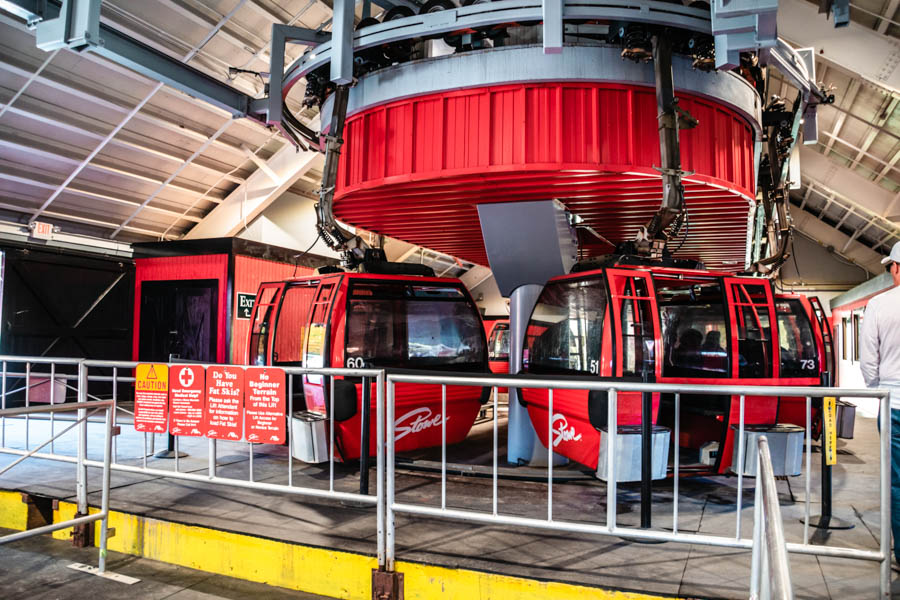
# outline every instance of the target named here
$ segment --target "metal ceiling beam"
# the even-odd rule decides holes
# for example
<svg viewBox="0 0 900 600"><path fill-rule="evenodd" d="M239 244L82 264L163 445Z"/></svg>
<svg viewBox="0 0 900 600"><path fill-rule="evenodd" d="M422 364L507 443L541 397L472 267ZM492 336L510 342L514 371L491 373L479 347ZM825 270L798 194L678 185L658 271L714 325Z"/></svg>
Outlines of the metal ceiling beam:
<svg viewBox="0 0 900 600"><path fill-rule="evenodd" d="M19 89L0 111L0 119L9 109L21 96L35 80L39 77L42 72L58 54L59 50L55 50L47 56L47 57L44 61Z"/></svg>
<svg viewBox="0 0 900 600"><path fill-rule="evenodd" d="M874 224L881 230L887 232L895 232L900 233L900 227L891 222L882 216L865 209L857 205L851 200L820 184L807 179L808 191L812 191L821 197L825 199L825 204L818 214L817 218L821 221L828 208L834 202L846 210L850 209L863 218L874 219ZM808 208L807 212L812 212Z"/></svg>
<svg viewBox="0 0 900 600"><path fill-rule="evenodd" d="M860 148L856 156L851 163L849 168L854 170L860 162L875 139L879 132L885 125L893 114L898 104L898 97L886 96L878 112L878 116L873 127L871 127L860 144Z"/></svg>
<svg viewBox="0 0 900 600"><path fill-rule="evenodd" d="M130 120L162 87L167 79L160 78L150 91L95 148L51 195L28 222L33 223L65 188ZM247 0L241 0L236 7L219 21L207 34L204 39L182 58L180 64L188 68L186 64L196 55L200 48L204 45L217 33L242 5ZM227 124L212 136L180 167L145 201L142 207L158 194L197 156L224 131ZM140 210L140 208L125 221L122 226L114 230L112 237L121 231L123 226L128 224ZM104 43L96 48L114 51L110 49L110 39L116 38L103 38ZM154 58L148 54L145 59Z"/></svg>
<svg viewBox="0 0 900 600"><path fill-rule="evenodd" d="M42 73L36 80L40 83L69 96L95 104L103 108L122 114L127 114L133 106L123 104L100 93L80 87L69 81L60 81L50 76L46 73ZM174 123L144 110L134 118L148 124L193 139L202 141L207 139L209 135L187 124ZM27 78L31 75L29 71L14 64L0 54L0 68L16 75ZM243 153L239 146L231 143L219 140L215 147L229 152L243 159Z"/></svg>
<svg viewBox="0 0 900 600"><path fill-rule="evenodd" d="M208 18L177 0L157 0L164 6L168 8L171 12L179 15L200 26L205 30L214 26L223 16L211 9L209 11L215 13L215 18ZM217 33L217 38L226 41L238 49L245 52L251 51L255 47L264 46L268 41L245 29L246 38L242 38L225 26ZM246 3L242 1L240 4L241 8Z"/></svg>
<svg viewBox="0 0 900 600"><path fill-rule="evenodd" d="M10 112L34 121L55 127L96 140L102 140L107 133L99 131L63 118L42 113L34 108L21 104L10 108L9 104L3 105L3 110L8 108ZM145 154L180 164L185 161L185 157L174 153L170 150L161 150L137 142L124 139L120 136L111 140L110 144L132 149ZM200 162L196 160L192 162L193 166L218 175L224 175L225 179L238 184L242 182L243 178L226 173L234 167L225 164L220 167L211 166L208 162Z"/></svg>
<svg viewBox="0 0 900 600"><path fill-rule="evenodd" d="M881 34L885 34L890 22L900 5L900 0L890 0L882 13L882 17L879 21L875 31Z"/></svg>
<svg viewBox="0 0 900 600"><path fill-rule="evenodd" d="M49 143L43 143L33 136L25 136L21 134L11 133L6 136L0 136L0 146L11 148L44 158L58 161L73 165L78 165L84 160L77 156L61 152L58 143L55 147ZM150 183L159 184L163 179L140 173L134 170L128 170L93 160L87 168L98 170L128 178ZM196 196L201 195L201 191L179 183L170 185L180 192ZM1 134L4 128L0 127Z"/></svg>
<svg viewBox="0 0 900 600"><path fill-rule="evenodd" d="M876 176L873 181L874 183L878 183L885 178L888 173L891 169L895 168L898 161L900 161L900 143L894 146L898 148L892 155L890 159L886 162L883 168Z"/></svg>
<svg viewBox="0 0 900 600"><path fill-rule="evenodd" d="M218 130L212 135L206 143L199 148L173 173L164 181L160 185L157 189L142 202L136 209L109 237L114 238L126 226L143 210L147 208L149 203L153 200L199 155L235 121L229 120L222 124Z"/></svg>
<svg viewBox="0 0 900 600"><path fill-rule="evenodd" d="M824 152L827 157L835 141L839 139L841 130L847 117L847 113L839 111L837 118L836 118ZM851 107L861 87L861 82L857 79L853 79L849 85L847 90L840 102L841 106L847 108ZM827 81L823 72L822 77L822 81Z"/></svg>
<svg viewBox="0 0 900 600"><path fill-rule="evenodd" d="M69 186L66 190L67 194L103 201L118 205L135 207L140 206L140 202L106 193L102 193L83 188ZM37 188L54 190L58 185L57 183L7 172L0 170L0 179L10 181ZM148 206L147 209L163 215L172 216L196 223L203 219L192 215L184 215L177 211L155 206Z"/></svg>
<svg viewBox="0 0 900 600"><path fill-rule="evenodd" d="M183 62L155 50L101 23L100 28L100 37L103 43L93 47L92 51L101 56L153 79L162 82L225 110L237 117L247 116L251 97L187 65ZM55 0L5 0L5 6L14 6L33 15L33 21L49 20L58 17L61 5Z"/></svg>
<svg viewBox="0 0 900 600"><path fill-rule="evenodd" d="M95 226L107 229L115 229L119 224L86 217L52 211L45 211L44 216L49 218ZM152 237L156 239L160 237L160 232L136 226L130 226L126 229L130 232ZM24 208L20 205L5 203L0 202L0 209L5 209L20 214L28 215L33 210ZM6 196L14 199L22 197L6 194Z"/></svg>
<svg viewBox="0 0 900 600"><path fill-rule="evenodd" d="M246 181L230 193L221 204L213 210L198 224L185 235L185 239L194 239L224 237L232 237L238 233L284 192L296 183L297 179L321 161L321 153L312 150L298 153L293 146L285 145L268 160L268 165L278 176L280 183L275 185L264 171L258 170L249 176Z"/></svg>
<svg viewBox="0 0 900 600"><path fill-rule="evenodd" d="M896 58L897 51L896 42L853 21L846 27L838 29L817 13L817 5L803 0L781 0L778 4L778 34L798 47L812 47L816 49L818 59L827 61L854 75L896 92L900 91L900 72Z"/></svg>
<svg viewBox="0 0 900 600"><path fill-rule="evenodd" d="M844 258L857 263L871 273L875 274L881 272L881 267L880 263L881 255L868 247L852 240L848 247L853 249L838 252L837 247L846 245L850 237L819 220L813 215L808 212L800 212L794 215L794 224L800 232L818 241L824 242L823 245L833 247L838 254Z"/></svg>
<svg viewBox="0 0 900 600"><path fill-rule="evenodd" d="M864 209L873 214L882 214L892 201L894 196L892 192L854 171L850 170L843 164L835 161L808 147L802 147L800 151L801 171L801 177L813 181L836 192L843 197L851 199L852 203Z"/></svg>

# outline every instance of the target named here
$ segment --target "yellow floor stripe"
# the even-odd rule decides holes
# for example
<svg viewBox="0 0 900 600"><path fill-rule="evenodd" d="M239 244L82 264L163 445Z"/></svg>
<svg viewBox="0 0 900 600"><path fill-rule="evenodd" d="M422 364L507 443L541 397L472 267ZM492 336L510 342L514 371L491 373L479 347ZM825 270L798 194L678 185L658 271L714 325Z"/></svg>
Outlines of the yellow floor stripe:
<svg viewBox="0 0 900 600"><path fill-rule="evenodd" d="M134 555L204 571L340 599L371 600L371 571L378 566L374 557L341 551L310 547L297 544L143 517L112 511L109 525L116 530L109 542L109 550ZM604 590L585 586L535 580L490 573L398 561L396 569L404 574L404 593L407 600L659 600L660 596ZM27 509L19 493L0 491L0 528L25 529ZM54 523L72 518L77 508L73 503L60 501L54 513ZM53 532L54 539L70 539L71 529ZM99 541L99 521L95 530L95 541Z"/></svg>

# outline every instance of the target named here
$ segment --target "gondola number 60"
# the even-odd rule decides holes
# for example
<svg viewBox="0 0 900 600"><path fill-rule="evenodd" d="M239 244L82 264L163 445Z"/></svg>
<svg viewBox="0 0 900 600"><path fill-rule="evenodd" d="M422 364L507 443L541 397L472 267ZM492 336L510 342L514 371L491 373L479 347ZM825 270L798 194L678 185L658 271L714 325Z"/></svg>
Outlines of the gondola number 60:
<svg viewBox="0 0 900 600"><path fill-rule="evenodd" d="M366 367L365 359L361 357L351 357L346 360L346 364L347 368L351 368L361 369Z"/></svg>

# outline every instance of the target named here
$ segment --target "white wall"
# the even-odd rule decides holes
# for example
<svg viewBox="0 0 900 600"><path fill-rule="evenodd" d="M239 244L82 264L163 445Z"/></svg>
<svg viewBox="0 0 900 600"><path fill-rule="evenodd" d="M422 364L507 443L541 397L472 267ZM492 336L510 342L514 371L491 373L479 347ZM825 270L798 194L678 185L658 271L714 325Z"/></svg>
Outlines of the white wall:
<svg viewBox="0 0 900 600"><path fill-rule="evenodd" d="M236 237L297 250L298 253L307 249L313 242L317 235L315 224L314 200L286 191L260 215L248 224ZM319 256L339 258L339 254L328 248L320 239L309 252Z"/></svg>
<svg viewBox="0 0 900 600"><path fill-rule="evenodd" d="M483 308L485 316L500 316L509 314L509 300L501 295L493 275L483 282L470 291L479 308Z"/></svg>

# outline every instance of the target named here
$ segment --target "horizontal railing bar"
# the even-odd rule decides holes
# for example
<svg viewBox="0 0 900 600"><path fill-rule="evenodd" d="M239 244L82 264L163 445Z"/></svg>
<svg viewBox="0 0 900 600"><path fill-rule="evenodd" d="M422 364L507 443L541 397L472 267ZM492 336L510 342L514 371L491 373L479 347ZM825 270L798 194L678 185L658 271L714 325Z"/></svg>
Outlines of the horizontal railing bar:
<svg viewBox="0 0 900 600"><path fill-rule="evenodd" d="M360 502L374 505L377 501L377 497L373 495L364 495L345 492L322 490L317 489L266 483L203 475L134 466L117 463L113 463L109 466L114 470L118 471L179 479L201 483L211 483L220 485L237 487L321 498ZM36 453L32 457L69 463L77 463L77 457L54 454ZM24 455L27 451L9 448L0 448L0 453L19 455ZM104 462L95 460L85 460L84 464L91 467L102 468Z"/></svg>
<svg viewBox="0 0 900 600"><path fill-rule="evenodd" d="M276 368L282 370L287 374L300 375L308 374L329 376L376 377L384 371L380 369L327 368L316 368L272 366L266 368ZM142 363L134 361L119 361L85 360L84 365L89 368L133 368ZM160 361L156 364L165 364L171 367L189 365L204 367L217 366L225 366L243 369L255 368L255 365L224 365L213 363L169 363ZM125 380L121 376L118 380Z"/></svg>
<svg viewBox="0 0 900 600"><path fill-rule="evenodd" d="M431 507L398 503L393 503L390 508L397 513L402 513L448 519L454 519L478 523L495 524L610 536L631 539L683 543L750 550L752 546L752 539L746 538L736 539L732 537L689 534L615 527L611 529L604 525L596 525L555 520L551 522L540 519L507 515L494 516L488 513ZM787 547L788 551L794 553L874 561L881 561L883 556L880 552L843 548L788 543Z"/></svg>
<svg viewBox="0 0 900 600"><path fill-rule="evenodd" d="M84 360L79 358L64 358L50 357L28 356L0 355L0 362L17 363L54 364L70 364L76 366Z"/></svg>
<svg viewBox="0 0 900 600"><path fill-rule="evenodd" d="M511 376L458 376L436 375L394 374L388 372L387 379L396 383L420 383L424 384L491 387L495 386L522 389L549 389L604 390L615 389L620 392L671 392L724 395L769 396L824 396L874 398L881 398L888 394L888 390L878 389L854 389L815 387L799 387L762 385L758 386L738 385L643 383L610 380L604 381L580 380L524 379Z"/></svg>
<svg viewBox="0 0 900 600"><path fill-rule="evenodd" d="M114 470L179 479L201 483L207 483L251 489L321 498L360 502L374 505L377 501L377 497L373 495L364 495L345 492L322 490L317 489L266 483L257 481L240 480L215 476L199 475L188 473L141 467L115 463L110 465ZM87 466L103 468L103 461L85 460L84 462Z"/></svg>
<svg viewBox="0 0 900 600"><path fill-rule="evenodd" d="M0 538L0 544L4 544L63 529L93 522L104 519L107 515L103 511L96 513L61 522L7 535Z"/></svg>
<svg viewBox="0 0 900 600"><path fill-rule="evenodd" d="M81 409L100 408L114 405L114 400L95 400L97 401L51 404L40 406L33 406L4 409L0 410L0 417L9 417L13 416L40 413L63 412L68 412Z"/></svg>

